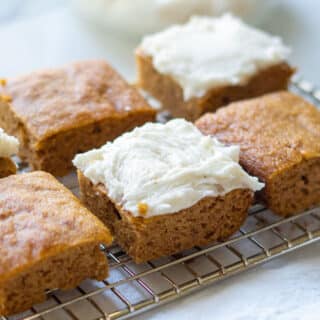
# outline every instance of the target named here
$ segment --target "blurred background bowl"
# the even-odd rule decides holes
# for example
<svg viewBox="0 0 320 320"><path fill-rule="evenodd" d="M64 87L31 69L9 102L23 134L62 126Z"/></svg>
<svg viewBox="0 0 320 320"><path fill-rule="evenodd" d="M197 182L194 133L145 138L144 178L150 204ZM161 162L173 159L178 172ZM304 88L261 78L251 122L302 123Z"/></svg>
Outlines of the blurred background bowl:
<svg viewBox="0 0 320 320"><path fill-rule="evenodd" d="M230 12L253 24L257 25L261 24L277 1L269 0L73 0L72 3L75 11L88 20L103 27L109 31L110 30L130 36L141 36L158 31L172 24L186 22L192 15L210 15L215 16L220 15L226 12Z"/></svg>

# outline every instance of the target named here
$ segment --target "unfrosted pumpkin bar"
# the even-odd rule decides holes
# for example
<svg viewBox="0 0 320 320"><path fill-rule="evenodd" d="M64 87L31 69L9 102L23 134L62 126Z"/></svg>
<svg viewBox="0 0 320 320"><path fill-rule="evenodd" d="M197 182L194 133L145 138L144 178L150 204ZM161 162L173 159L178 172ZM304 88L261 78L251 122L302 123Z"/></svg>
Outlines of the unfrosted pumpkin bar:
<svg viewBox="0 0 320 320"><path fill-rule="evenodd" d="M78 155L74 161L77 168L82 198L87 207L109 227L119 245L138 263L168 255L199 245L206 245L216 240L226 239L240 228L247 215L247 211L253 200L253 191L261 189L263 185L255 178L248 175L238 164L239 147L225 147L216 140L201 134L194 125L181 119L177 119L164 124L147 124L127 133L99 149Z"/></svg>
<svg viewBox="0 0 320 320"><path fill-rule="evenodd" d="M12 156L17 153L19 148L19 144L18 140L14 137L8 135L4 132L2 128L0 128L0 178L2 178L16 173L17 169L16 164L12 161L11 156Z"/></svg>
<svg viewBox="0 0 320 320"><path fill-rule="evenodd" d="M284 91L267 95L257 98L232 104L219 110L215 113L209 113L200 118L195 125L205 134L214 136L226 144L237 144L241 146L240 159L241 165L251 174L257 176L267 186L259 193L259 197L276 213L283 216L295 214L320 203L320 112L315 106L296 95Z"/></svg>
<svg viewBox="0 0 320 320"><path fill-rule="evenodd" d="M148 121L153 121L155 117L155 112L138 92L132 87L113 69L106 62L98 60L73 63L60 68L35 72L13 79L8 79L6 85L1 89L3 98L0 104L0 125L9 133L16 136L20 142L20 157L30 163L33 169L40 169L58 176L66 175L72 168L72 160L75 154L100 146L129 130Z"/></svg>
<svg viewBox="0 0 320 320"><path fill-rule="evenodd" d="M136 51L136 58L138 73L137 86L148 92L162 103L164 109L168 110L175 117L183 117L190 120L195 120L205 112L214 111L220 107L234 101L253 97L287 88L289 80L294 70L286 61L290 51L282 42L280 38L268 34L245 24L237 18L227 15L218 18L198 17L194 18L184 25L175 25L162 32L145 37L141 44Z"/></svg>
<svg viewBox="0 0 320 320"><path fill-rule="evenodd" d="M0 180L0 316L9 315L29 309L33 305L45 300L47 290L54 289L71 289L87 278L102 280L107 277L108 272L107 259L98 246L102 243L108 245L112 240L109 230L93 215L87 210L73 194L48 173L37 171L35 172L11 176Z"/></svg>

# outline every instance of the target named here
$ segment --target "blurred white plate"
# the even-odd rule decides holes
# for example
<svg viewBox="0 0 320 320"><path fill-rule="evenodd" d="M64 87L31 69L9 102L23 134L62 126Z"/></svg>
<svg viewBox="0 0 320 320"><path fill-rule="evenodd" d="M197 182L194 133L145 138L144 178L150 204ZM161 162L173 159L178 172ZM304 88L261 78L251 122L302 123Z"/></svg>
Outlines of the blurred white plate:
<svg viewBox="0 0 320 320"><path fill-rule="evenodd" d="M231 12L249 22L255 24L260 24L265 17L270 13L270 9L274 6L275 0L176 0L73 0L73 6L77 12L91 21L102 26L107 29L116 31L131 36L139 36L158 31L174 23L182 23L186 21L193 15L211 15L216 16L226 12Z"/></svg>

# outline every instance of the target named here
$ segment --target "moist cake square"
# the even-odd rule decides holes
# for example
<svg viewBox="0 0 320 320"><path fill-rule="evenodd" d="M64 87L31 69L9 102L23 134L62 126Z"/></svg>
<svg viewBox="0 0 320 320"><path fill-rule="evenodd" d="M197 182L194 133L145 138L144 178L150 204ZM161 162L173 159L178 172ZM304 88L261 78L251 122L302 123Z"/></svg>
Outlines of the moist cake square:
<svg viewBox="0 0 320 320"><path fill-rule="evenodd" d="M162 32L145 37L136 51L136 58L138 73L137 86L147 91L162 103L164 109L168 110L175 117L183 117L189 120L195 120L205 112L214 111L220 107L234 101L253 97L275 91L286 89L290 78L294 71L286 61L290 51L282 42L280 38L268 34L245 24L239 19L229 15L225 15L219 18L194 17L186 25L175 25Z"/></svg>
<svg viewBox="0 0 320 320"><path fill-rule="evenodd" d="M147 124L121 136L102 147L76 156L74 163L77 168L82 199L86 206L109 227L119 245L138 263L168 255L199 245L206 245L213 241L227 238L239 229L247 215L247 211L253 199L253 192L264 187L255 177L250 177L238 164L239 147L235 146L225 147L215 139L203 135L193 124L178 118L165 124Z"/></svg>
<svg viewBox="0 0 320 320"><path fill-rule="evenodd" d="M6 315L21 312L44 300L46 289L68 289L73 288L86 278L91 278L102 280L108 275L107 258L99 248L99 243L109 244L112 240L109 230L93 215L87 210L73 194L48 173L40 171L12 176L0 180L0 315Z"/></svg>
<svg viewBox="0 0 320 320"><path fill-rule="evenodd" d="M30 163L33 169L40 169L58 176L66 175L72 168L72 160L75 154L100 146L118 136L124 132L155 118L155 112L135 89L128 84L123 78L104 61L94 60L74 63L60 68L35 72L15 79L9 79L2 89L2 100L0 104L0 125L9 133L16 136L21 143L20 157Z"/></svg>
<svg viewBox="0 0 320 320"><path fill-rule="evenodd" d="M0 178L2 178L16 173L17 169L16 164L12 161L10 157L16 154L17 154L19 148L19 144L18 140L14 137L8 135L4 132L2 128L0 128Z"/></svg>
<svg viewBox="0 0 320 320"><path fill-rule="evenodd" d="M205 134L214 136L226 144L239 144L241 148L240 157L240 163L248 173L257 176L267 186L259 193L259 197L276 213L283 216L293 215L320 203L320 113L317 108L297 95L287 92L278 92L250 100L234 103L219 110L214 114L206 114L196 122L196 126Z"/></svg>

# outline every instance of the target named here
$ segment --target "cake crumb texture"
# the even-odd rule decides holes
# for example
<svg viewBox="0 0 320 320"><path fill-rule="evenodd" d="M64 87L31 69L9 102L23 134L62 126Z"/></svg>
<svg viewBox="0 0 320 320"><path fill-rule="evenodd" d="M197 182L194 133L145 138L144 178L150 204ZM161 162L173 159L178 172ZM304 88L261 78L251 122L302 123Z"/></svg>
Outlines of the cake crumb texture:
<svg viewBox="0 0 320 320"><path fill-rule="evenodd" d="M197 98L192 98L186 101L183 99L183 91L179 84L171 77L167 75L159 73L153 65L152 57L145 55L138 50L136 55L136 59L138 74L137 86L146 91L161 102L163 109L169 111L173 117L182 117L193 122L206 112L212 112L232 102L252 98L268 93L287 89L291 77L294 73L295 69L285 62L264 68L248 79L248 82L244 85L228 85L208 90L204 96Z"/></svg>
<svg viewBox="0 0 320 320"><path fill-rule="evenodd" d="M206 114L195 123L203 133L213 135L226 144L237 144L241 146L240 162L249 173L256 176L262 181L266 183L266 188L260 193L261 197L274 212L283 215L290 215L301 211L320 203L320 113L315 106L294 94L284 91L271 94L258 98L232 104L219 110L214 114Z"/></svg>
<svg viewBox="0 0 320 320"><path fill-rule="evenodd" d="M78 170L79 183L81 191L82 199L88 208L109 227L117 242L133 259L137 263L141 263L146 261L164 256L171 255L198 245L207 245L217 240L224 240L230 236L239 229L247 216L248 209L252 202L253 194L251 190L245 189L237 189L230 192L224 196L203 198L196 205L173 214L164 215L148 218L138 217L134 217L127 211L123 210L109 199L105 187L101 184L95 185Z"/></svg>
<svg viewBox="0 0 320 320"><path fill-rule="evenodd" d="M58 288L63 289L73 288L83 280L87 278L104 279L108 271L106 258L99 248L99 243L110 244L112 239L108 229L82 205L75 196L48 173L40 172L34 172L7 177L0 180L0 315L6 315L23 311L44 300L46 290Z"/></svg>
<svg viewBox="0 0 320 320"><path fill-rule="evenodd" d="M19 138L21 145L19 157L29 162L34 169L40 169L59 176L66 175L72 168L71 161L76 153L80 153L102 145L108 141L112 140L122 133L146 122L154 120L156 112L147 103L137 90L131 86L110 66L102 60L92 60L73 63L60 68L34 72L14 79L8 79L6 86L0 89L0 93L12 96L12 102L0 101L0 125L9 133Z"/></svg>

